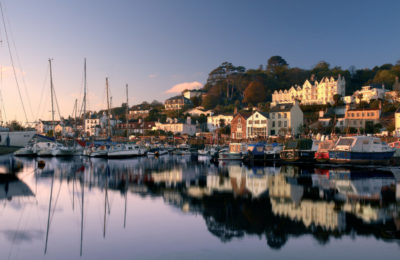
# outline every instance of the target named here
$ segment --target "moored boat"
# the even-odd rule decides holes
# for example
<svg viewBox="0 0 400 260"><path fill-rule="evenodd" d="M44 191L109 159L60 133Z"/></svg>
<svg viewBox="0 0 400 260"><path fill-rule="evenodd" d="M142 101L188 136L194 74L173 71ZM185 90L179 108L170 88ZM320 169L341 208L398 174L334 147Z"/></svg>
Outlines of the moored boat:
<svg viewBox="0 0 400 260"><path fill-rule="evenodd" d="M314 162L314 156L317 149L317 147L313 140L309 139L300 139L296 140L291 140L286 143L283 150L280 153L280 158L285 161L287 162L300 163L310 163Z"/></svg>
<svg viewBox="0 0 400 260"><path fill-rule="evenodd" d="M321 141L318 145L318 149L315 153L314 159L318 162L323 163L329 162L329 150L333 148L335 146L335 142L332 140L323 140L325 141Z"/></svg>
<svg viewBox="0 0 400 260"><path fill-rule="evenodd" d="M335 163L377 164L387 164L393 156L395 152L395 148L392 148L384 142L382 142L380 138L369 136L355 136L351 137L340 137L333 149L329 150L329 161Z"/></svg>
<svg viewBox="0 0 400 260"><path fill-rule="evenodd" d="M243 159L243 155L246 153L247 149L247 145L243 143L230 143L229 148L230 149L222 149L219 153L218 159L221 160L241 160Z"/></svg>

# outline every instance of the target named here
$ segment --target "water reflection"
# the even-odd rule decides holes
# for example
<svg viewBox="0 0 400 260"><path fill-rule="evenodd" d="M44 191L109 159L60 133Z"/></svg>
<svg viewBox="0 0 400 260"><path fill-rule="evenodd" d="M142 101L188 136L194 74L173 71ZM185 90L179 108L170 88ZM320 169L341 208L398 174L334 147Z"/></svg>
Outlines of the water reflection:
<svg viewBox="0 0 400 260"><path fill-rule="evenodd" d="M10 257L14 256L13 247L23 242L34 243L36 248L43 248L41 255L51 253L56 257L64 252L54 245L72 235L71 226L75 227L76 233L75 240L79 242L79 252L82 257L86 244L100 243L94 234L106 240L108 235L115 236L122 235L122 230L115 231L116 222L125 229L130 219L126 212L137 205L137 199L162 198L164 205L176 210L174 214L201 216L208 233L225 243L254 235L263 239L270 249L284 249L289 240L309 235L321 244L328 245L332 238L367 236L388 243L397 241L400 237L400 221L399 202L396 193L399 181L396 169L325 167L276 166L247 168L238 163L214 165L205 160L201 161L182 156L164 156L159 158L140 158L129 160L113 160L78 158L63 160L53 158L45 159L45 168L38 168L36 160L5 157L0 161L5 171L1 174L0 189L0 199L4 206L0 218L13 224L15 219L28 222L23 229L16 221L16 229L2 227L1 232L8 243L1 245L2 250L11 246ZM156 204L157 220L162 221L166 209ZM40 216L33 221L33 217L24 215L26 208ZM129 246L127 248L121 256L129 256ZM91 252L87 258L95 258L99 255ZM118 220L112 217L112 211L117 211ZM14 207L7 207L5 203L15 203ZM178 228L180 223L167 223ZM144 211L153 209L146 208L134 209ZM91 228L97 220L97 228ZM184 228L191 231L191 225ZM144 219L134 219L140 222Z"/></svg>

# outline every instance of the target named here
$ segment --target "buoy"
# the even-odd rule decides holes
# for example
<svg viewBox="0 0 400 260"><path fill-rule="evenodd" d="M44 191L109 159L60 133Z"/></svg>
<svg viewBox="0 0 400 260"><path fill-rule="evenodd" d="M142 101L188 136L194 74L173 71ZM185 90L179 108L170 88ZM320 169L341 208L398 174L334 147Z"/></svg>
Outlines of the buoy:
<svg viewBox="0 0 400 260"><path fill-rule="evenodd" d="M43 169L45 166L45 162L43 160L39 160L41 161L38 161L38 168Z"/></svg>

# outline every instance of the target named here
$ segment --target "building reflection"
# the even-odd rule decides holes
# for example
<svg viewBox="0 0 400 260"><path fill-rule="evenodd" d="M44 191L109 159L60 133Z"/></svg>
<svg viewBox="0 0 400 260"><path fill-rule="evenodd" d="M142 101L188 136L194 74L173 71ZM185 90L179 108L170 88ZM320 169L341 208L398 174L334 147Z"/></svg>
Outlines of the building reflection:
<svg viewBox="0 0 400 260"><path fill-rule="evenodd" d="M330 238L359 235L370 236L387 241L400 239L400 221L399 202L396 198L396 178L391 169L342 168L344 167L328 168L300 167L294 165L248 168L236 163L232 164L211 165L206 161L193 161L189 158L174 156L165 156L158 158L137 158L130 160L113 160L78 158L71 160L46 159L45 169L37 169L37 179L54 178L67 182L76 181L82 183L87 190L97 189L105 193L107 189L126 195L127 193L142 196L162 197L165 203L180 210L184 214L196 214L202 216L209 232L224 242L237 238L253 235L264 237L269 247L278 249L285 245L290 238L305 235L311 235L319 242L323 244L328 242ZM35 168L36 160L23 159L20 163L27 167Z"/></svg>

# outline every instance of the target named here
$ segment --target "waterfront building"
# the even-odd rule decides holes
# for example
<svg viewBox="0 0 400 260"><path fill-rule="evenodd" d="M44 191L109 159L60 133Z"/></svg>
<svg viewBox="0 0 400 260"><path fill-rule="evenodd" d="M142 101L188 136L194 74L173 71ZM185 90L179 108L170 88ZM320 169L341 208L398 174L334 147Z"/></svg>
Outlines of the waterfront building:
<svg viewBox="0 0 400 260"><path fill-rule="evenodd" d="M302 87L296 85L291 87L289 90L276 90L272 95L272 105L280 103L294 103L296 100L303 104L309 105L314 104L334 104L334 96L337 94L343 97L345 94L345 78L339 75L336 81L333 77L325 77L319 82L315 80L311 79L305 81Z"/></svg>
<svg viewBox="0 0 400 260"><path fill-rule="evenodd" d="M230 125L233 118L233 115L226 115L221 114L217 115L207 116L207 126L209 130L210 131L214 131L219 128L222 127L229 125Z"/></svg>
<svg viewBox="0 0 400 260"><path fill-rule="evenodd" d="M166 132L171 132L174 134L184 134L191 135L191 136L196 134L196 125L192 124L191 119L189 116L186 121L187 122L184 122L175 118L176 119L172 119L168 118L166 123L162 123L156 122L155 127L155 129L160 130L162 130Z"/></svg>
<svg viewBox="0 0 400 260"><path fill-rule="evenodd" d="M297 101L293 103L277 104L273 107L271 107L269 115L269 123L270 121L269 129L270 135L284 135L288 134L295 135L300 133L300 128L303 124L303 113Z"/></svg>
<svg viewBox="0 0 400 260"><path fill-rule="evenodd" d="M247 118L251 116L251 113L247 112L239 112L238 114L237 112L231 122L231 139L236 140L246 139L247 135Z"/></svg>
<svg viewBox="0 0 400 260"><path fill-rule="evenodd" d="M98 118L87 118L89 119L85 119L84 130L85 128L85 133L89 136L98 136L100 132L100 119Z"/></svg>
<svg viewBox="0 0 400 260"><path fill-rule="evenodd" d="M192 105L192 102L188 99L183 96L177 96L169 98L165 102L165 110L179 110L184 108L185 107Z"/></svg>
<svg viewBox="0 0 400 260"><path fill-rule="evenodd" d="M47 133L53 129L53 123L52 121L48 121L42 120L39 119L39 121L36 125L35 128L37 133L40 134L46 135ZM59 133L63 131L63 127L60 121L54 121L54 123L55 133Z"/></svg>
<svg viewBox="0 0 400 260"><path fill-rule="evenodd" d="M129 134L144 134L146 130L147 131L154 130L156 129L156 122L145 122L141 120L137 121L139 122L128 122L127 124L125 123L118 123L115 128L116 130L116 132L127 131L128 131Z"/></svg>
<svg viewBox="0 0 400 260"><path fill-rule="evenodd" d="M262 138L266 138L268 135L268 115L269 114L257 111L247 118L246 122L247 126L246 134L246 138L257 138L261 137Z"/></svg>

